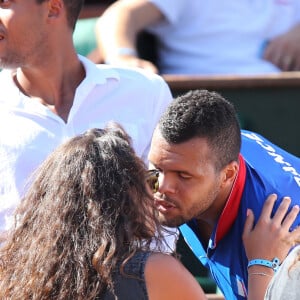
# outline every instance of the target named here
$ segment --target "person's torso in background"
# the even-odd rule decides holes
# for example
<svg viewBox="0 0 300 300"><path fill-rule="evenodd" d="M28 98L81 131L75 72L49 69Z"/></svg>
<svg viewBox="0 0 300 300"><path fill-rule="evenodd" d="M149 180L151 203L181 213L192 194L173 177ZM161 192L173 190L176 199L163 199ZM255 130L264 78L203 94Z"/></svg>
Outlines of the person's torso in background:
<svg viewBox="0 0 300 300"><path fill-rule="evenodd" d="M248 74L278 72L278 68L261 58L266 43L274 37L287 31L300 21L299 0L255 0L251 1L241 0L231 0L227 1L219 0L204 1L200 0L150 0L164 12L168 21L152 26L148 29L158 36L158 46L160 59L159 64L162 73L185 74L212 74L216 73L241 74Z"/></svg>

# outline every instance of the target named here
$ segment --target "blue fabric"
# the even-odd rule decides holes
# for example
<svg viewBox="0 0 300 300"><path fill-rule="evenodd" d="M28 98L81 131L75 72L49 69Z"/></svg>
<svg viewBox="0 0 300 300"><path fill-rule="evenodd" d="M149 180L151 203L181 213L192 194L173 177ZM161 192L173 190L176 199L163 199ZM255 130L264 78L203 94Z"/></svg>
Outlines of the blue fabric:
<svg viewBox="0 0 300 300"><path fill-rule="evenodd" d="M210 269L211 273L217 284L227 300L236 299L246 299L247 293L248 278L247 269L248 262L242 240L242 234L246 217L247 207L252 209L257 220L261 212L265 200L269 194L276 193L280 201L285 196L289 196L293 199L291 205L300 204L300 159L288 153L272 143L260 135L246 130L242 130L242 144L241 153L246 162L246 180L240 203L238 214L229 232L214 246L214 237L217 227L212 235L207 249L204 249L197 233L197 226L194 220L181 226L180 229L184 238L195 254L203 265ZM300 218L299 215L293 226L294 227L300 224ZM275 211L281 202L277 200L274 210ZM232 199L238 202L239 199Z"/></svg>

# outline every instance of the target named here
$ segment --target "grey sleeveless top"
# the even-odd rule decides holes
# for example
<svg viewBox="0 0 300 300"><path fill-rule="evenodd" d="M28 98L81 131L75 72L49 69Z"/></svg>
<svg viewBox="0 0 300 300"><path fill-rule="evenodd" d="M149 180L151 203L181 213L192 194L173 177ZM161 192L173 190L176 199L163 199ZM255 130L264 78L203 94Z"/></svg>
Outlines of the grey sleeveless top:
<svg viewBox="0 0 300 300"><path fill-rule="evenodd" d="M123 275L118 271L114 278L115 288L115 292L118 300L148 300L148 296L145 282L144 271L146 262L148 258L151 254L151 252L137 252L128 262L124 268L124 273L130 275L134 276L134 278ZM114 296L111 292L107 292L102 300L115 300Z"/></svg>

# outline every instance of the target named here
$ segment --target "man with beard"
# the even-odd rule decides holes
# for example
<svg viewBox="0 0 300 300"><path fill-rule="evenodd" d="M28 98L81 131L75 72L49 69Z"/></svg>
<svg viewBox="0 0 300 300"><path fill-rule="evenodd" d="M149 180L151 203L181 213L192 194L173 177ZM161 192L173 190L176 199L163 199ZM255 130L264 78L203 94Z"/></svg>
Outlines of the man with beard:
<svg viewBox="0 0 300 300"><path fill-rule="evenodd" d="M139 156L146 160L153 131L161 114L172 99L170 90L161 77L139 70L97 65L76 53L73 42L73 32L84 0L22 0L12 1L8 0L0 3L0 68L4 69L0 73L0 239L1 243L1 231L8 230L12 222L12 213L24 194L30 175L56 147L66 140L91 128L103 128L107 122L113 120L121 124L132 138L135 150Z"/></svg>
<svg viewBox="0 0 300 300"><path fill-rule="evenodd" d="M253 211L255 220L257 220L267 197L280 199L288 195L292 199L290 205L299 204L300 188L300 159L281 149L257 133L241 130L234 107L218 93L195 89L179 97L172 102L161 118L154 132L148 157L151 169L156 170L158 178L154 193L154 197L162 223L167 226L180 227L181 233L200 262L209 269L226 299L246 299L248 282L248 260L242 240L243 228L249 209ZM266 260L271 267L274 257L257 257ZM298 215L291 229L299 224L300 220ZM278 208L280 201L276 201L273 212Z"/></svg>

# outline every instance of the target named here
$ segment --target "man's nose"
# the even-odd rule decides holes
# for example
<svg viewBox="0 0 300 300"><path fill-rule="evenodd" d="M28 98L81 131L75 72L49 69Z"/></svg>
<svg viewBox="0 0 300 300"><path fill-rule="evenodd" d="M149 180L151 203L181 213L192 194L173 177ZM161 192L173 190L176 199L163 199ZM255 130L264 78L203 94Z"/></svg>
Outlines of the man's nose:
<svg viewBox="0 0 300 300"><path fill-rule="evenodd" d="M158 192L163 194L168 193L175 193L176 189L176 185L174 180L169 176L162 173L160 173L158 179L159 184L158 191Z"/></svg>

